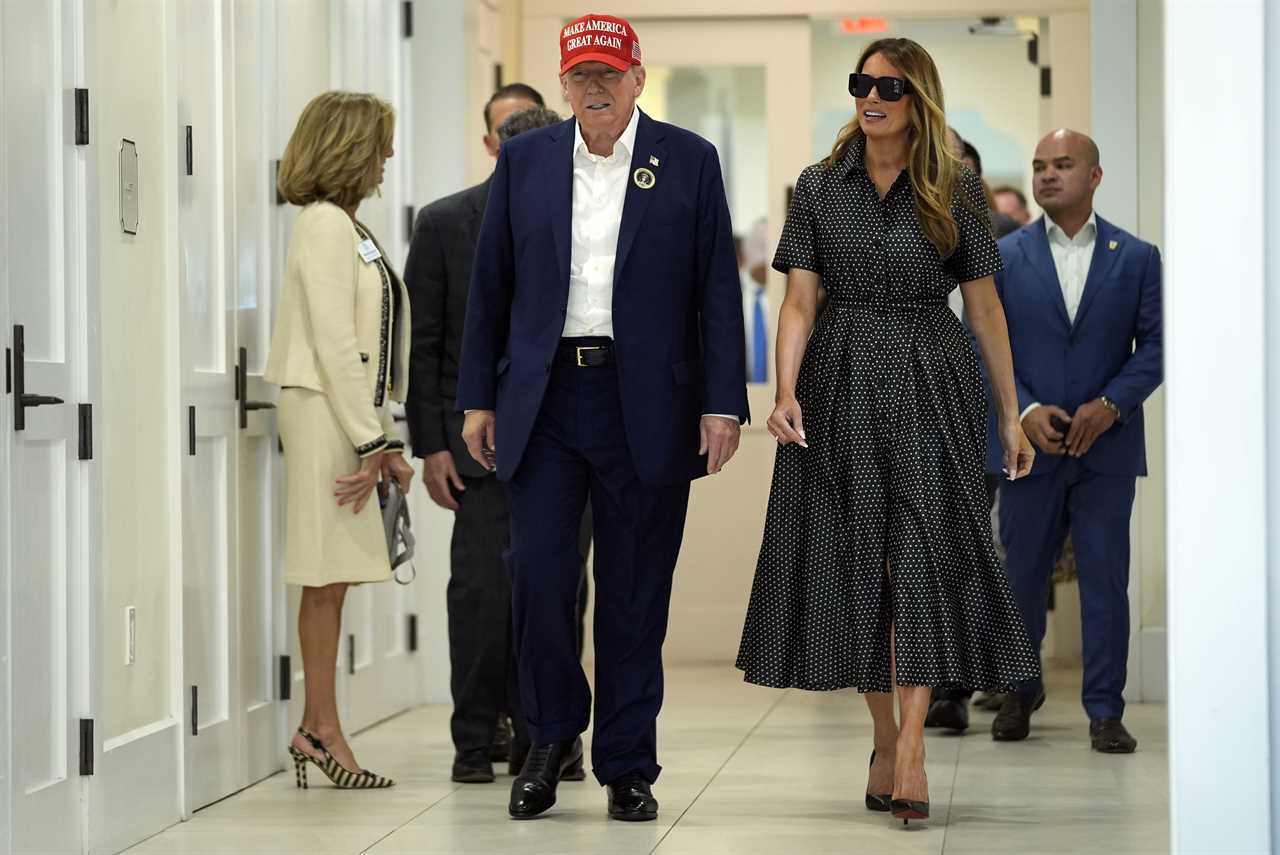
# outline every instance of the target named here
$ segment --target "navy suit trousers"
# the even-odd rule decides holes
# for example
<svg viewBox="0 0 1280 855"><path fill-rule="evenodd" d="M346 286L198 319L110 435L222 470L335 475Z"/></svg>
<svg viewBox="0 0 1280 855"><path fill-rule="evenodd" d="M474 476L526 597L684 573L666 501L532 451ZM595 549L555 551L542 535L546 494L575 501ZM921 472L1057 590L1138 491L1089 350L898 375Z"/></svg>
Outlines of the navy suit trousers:
<svg viewBox="0 0 1280 855"><path fill-rule="evenodd" d="M513 583L513 614L521 703L534 745L571 740L585 731L591 719L592 693L577 654L575 607L579 577L578 533L584 507L589 500L594 518L595 632L595 722L591 749L594 775L602 785L632 771L652 782L658 777L656 722L663 698L661 650L666 632L672 579L686 520L689 484L655 489L638 481L625 433L616 367L582 367L556 362L522 462L510 480L511 546L508 559Z"/></svg>
<svg viewBox="0 0 1280 855"><path fill-rule="evenodd" d="M1065 458L1050 473L1002 483L998 527L1007 552L1007 572L1033 644L1038 651L1045 633L1050 577L1069 531L1074 545L1081 601L1084 670L1082 700L1089 718L1120 718L1124 710L1123 690L1126 684L1129 628L1130 521L1135 493L1135 477L1099 475L1088 470L1078 459ZM1021 690L1032 695L1039 685L1031 685Z"/></svg>

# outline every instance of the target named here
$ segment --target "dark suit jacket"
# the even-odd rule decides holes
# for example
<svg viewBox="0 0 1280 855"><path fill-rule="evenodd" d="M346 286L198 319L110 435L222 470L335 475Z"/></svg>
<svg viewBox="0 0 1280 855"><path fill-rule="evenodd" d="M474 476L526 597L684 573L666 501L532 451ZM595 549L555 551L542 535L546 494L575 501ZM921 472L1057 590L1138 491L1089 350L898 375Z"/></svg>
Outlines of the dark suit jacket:
<svg viewBox="0 0 1280 855"><path fill-rule="evenodd" d="M1039 219L998 242L1005 268L994 277L1007 317L1020 411L1035 402L1057 405L1070 414L1087 402L1106 395L1120 407L1121 420L1098 438L1081 462L1092 471L1103 475L1136 476L1147 474L1142 404L1162 382L1162 266L1158 249L1098 217L1098 234L1089 274L1074 324L1069 319L1047 237L1045 219ZM989 414L988 471L999 472L1003 463L993 413ZM1038 452L1032 476L1052 472L1062 457Z"/></svg>
<svg viewBox="0 0 1280 855"><path fill-rule="evenodd" d="M461 439L462 415L455 411L459 358L475 251L491 179L424 207L417 217L404 275L414 309L409 392L406 411L414 456L421 457L450 449L461 475L478 476L490 474L471 457Z"/></svg>
<svg viewBox="0 0 1280 855"><path fill-rule="evenodd" d="M710 412L748 417L742 302L730 220L717 153L711 143L681 128L652 120L641 112L620 227L613 292L614 342L627 443L639 478L649 485L673 485L705 474L706 460L698 456L700 416ZM570 274L573 155L577 126L572 118L556 126L527 132L502 145L481 232L467 313L457 407L497 411L497 475L506 481L518 468L542 402L566 316ZM643 190L633 178L640 167L652 171L657 182Z"/></svg>

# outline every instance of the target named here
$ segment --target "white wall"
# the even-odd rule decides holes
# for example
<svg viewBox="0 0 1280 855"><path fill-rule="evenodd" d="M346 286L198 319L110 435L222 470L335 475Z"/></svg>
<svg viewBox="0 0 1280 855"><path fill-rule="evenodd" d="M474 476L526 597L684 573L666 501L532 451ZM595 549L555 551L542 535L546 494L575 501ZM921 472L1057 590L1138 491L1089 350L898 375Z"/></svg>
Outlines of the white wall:
<svg viewBox="0 0 1280 855"><path fill-rule="evenodd" d="M1274 107L1280 78L1264 59L1273 48L1264 39L1265 25L1277 10L1264 0L1237 0L1229 5L1203 0L1168 0L1166 7L1166 186L1178 189L1166 196L1165 339L1167 390L1169 664L1172 851L1183 853L1264 853L1272 851L1270 825L1274 757L1269 737L1269 673L1274 678L1268 643L1279 631L1269 610L1268 497L1280 481L1274 480L1276 426L1268 412L1280 399L1269 397L1265 366L1277 333L1268 322L1267 236L1276 236L1275 199L1265 194L1276 138L1264 134L1264 95ZM1229 812L1204 809L1222 802L1226 792Z"/></svg>

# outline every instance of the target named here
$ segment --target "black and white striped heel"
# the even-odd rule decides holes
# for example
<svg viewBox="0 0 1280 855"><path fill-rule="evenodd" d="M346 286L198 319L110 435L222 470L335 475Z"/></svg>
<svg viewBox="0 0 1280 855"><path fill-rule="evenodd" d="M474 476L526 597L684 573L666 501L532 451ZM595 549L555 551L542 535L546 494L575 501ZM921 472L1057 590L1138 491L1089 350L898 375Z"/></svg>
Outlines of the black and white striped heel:
<svg viewBox="0 0 1280 855"><path fill-rule="evenodd" d="M336 760L318 739L304 729L300 727L297 732L314 748L321 753L321 760L290 746L289 751L294 760L298 788L308 789L306 767L308 762L315 764L338 789L380 789L395 786L395 781L368 770L356 772L347 769Z"/></svg>

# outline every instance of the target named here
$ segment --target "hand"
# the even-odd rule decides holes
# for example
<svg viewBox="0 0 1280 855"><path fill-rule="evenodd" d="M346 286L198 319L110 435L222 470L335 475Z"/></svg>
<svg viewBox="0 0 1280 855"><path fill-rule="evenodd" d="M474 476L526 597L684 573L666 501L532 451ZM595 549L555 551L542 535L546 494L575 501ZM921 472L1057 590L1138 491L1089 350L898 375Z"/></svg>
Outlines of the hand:
<svg viewBox="0 0 1280 855"><path fill-rule="evenodd" d="M431 454L424 458L423 481L430 497L439 507L456 512L461 507L453 496L450 487L465 493L466 488L458 472L451 452L447 450Z"/></svg>
<svg viewBox="0 0 1280 855"><path fill-rule="evenodd" d="M1009 481L1017 480L1030 474L1034 461L1035 452L1023 428L1022 423L1016 418L1003 421L1000 428L1000 437L1004 452L1004 471Z"/></svg>
<svg viewBox="0 0 1280 855"><path fill-rule="evenodd" d="M354 504L353 512L357 515L362 510L378 483L382 465L383 452L379 451L361 459L359 468L355 474L337 478L335 494L339 506Z"/></svg>
<svg viewBox="0 0 1280 855"><path fill-rule="evenodd" d="M411 488L414 472L412 465L405 460L402 452L393 450L383 454L381 471L383 481L395 480L399 486L402 494L407 495Z"/></svg>
<svg viewBox="0 0 1280 855"><path fill-rule="evenodd" d="M699 454L708 456L708 464L707 471L709 475L718 474L735 454L740 440L740 422L719 416L705 415L701 419L700 426L701 442Z"/></svg>
<svg viewBox="0 0 1280 855"><path fill-rule="evenodd" d="M795 443L804 448L808 448L803 426L803 419L800 405L793 396L779 400L767 423L768 430L776 438L780 445Z"/></svg>
<svg viewBox="0 0 1280 855"><path fill-rule="evenodd" d="M1052 405L1042 405L1034 409L1022 419L1021 426L1028 438L1039 450L1052 455L1062 455L1065 450L1063 444L1064 434L1054 428L1050 420L1053 415L1070 425L1072 417L1059 407Z"/></svg>
<svg viewBox="0 0 1280 855"><path fill-rule="evenodd" d="M1098 400L1094 400L1080 406L1072 420L1065 444L1067 454L1078 459L1087 454L1098 437L1112 427L1117 420L1113 411Z"/></svg>
<svg viewBox="0 0 1280 855"><path fill-rule="evenodd" d="M496 416L493 410L476 410L466 414L462 432L462 436L473 459L488 470L493 471L496 467Z"/></svg>

